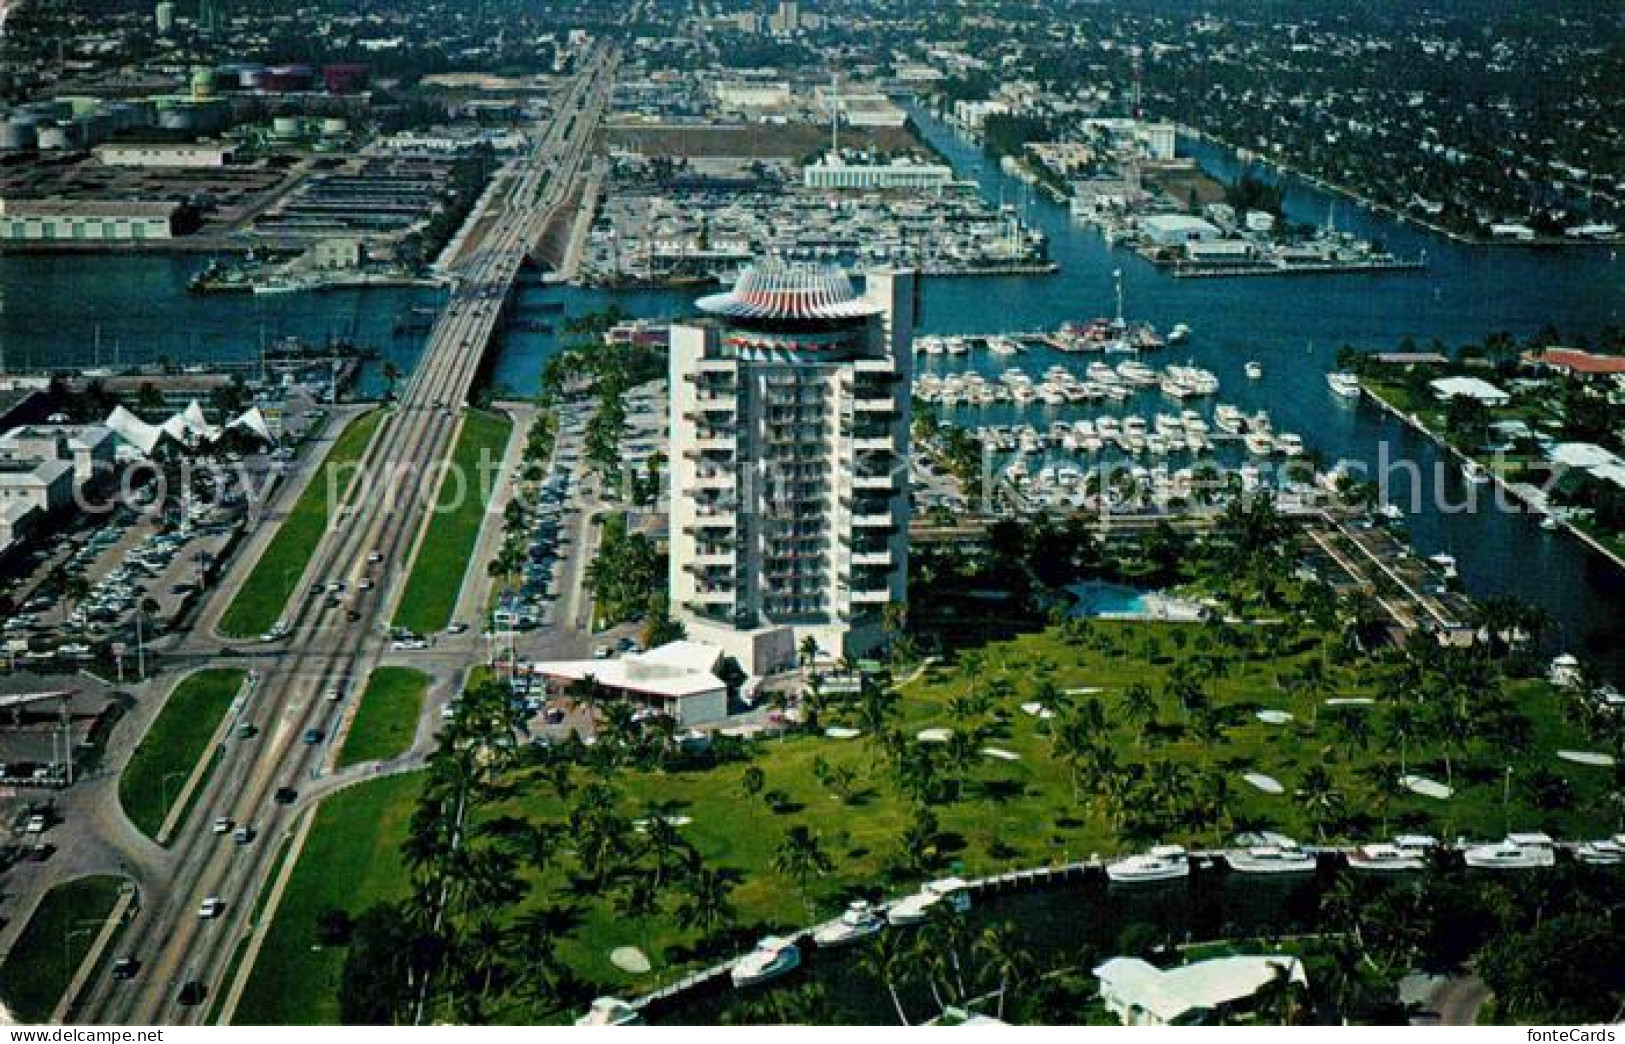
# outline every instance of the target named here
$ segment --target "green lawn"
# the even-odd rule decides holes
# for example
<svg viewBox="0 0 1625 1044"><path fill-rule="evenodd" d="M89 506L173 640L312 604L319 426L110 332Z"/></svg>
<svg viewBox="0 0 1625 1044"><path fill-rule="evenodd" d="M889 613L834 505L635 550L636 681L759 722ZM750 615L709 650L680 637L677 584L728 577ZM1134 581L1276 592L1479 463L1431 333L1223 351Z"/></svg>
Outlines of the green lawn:
<svg viewBox="0 0 1625 1044"><path fill-rule="evenodd" d="M374 903L402 899L408 892L407 877L399 855L423 780L421 772L365 781L324 800L266 937L234 1017L237 1025L285 1025L338 1024L337 995L346 951L341 947L321 947L315 931L319 916L331 909L342 909L357 916Z"/></svg>
<svg viewBox="0 0 1625 1044"><path fill-rule="evenodd" d="M415 734L429 680L428 676L414 669L397 667L379 667L373 671L361 699L361 703L339 755L337 764L339 768L365 761L384 760L400 755L409 749Z"/></svg>
<svg viewBox="0 0 1625 1044"><path fill-rule="evenodd" d="M387 415L382 411L373 411L353 420L335 440L322 465L318 468L286 517L220 621L219 630L226 635L242 638L256 637L270 629L281 618L299 582L312 552L320 541L334 507L329 492L342 493L356 464L361 460L376 429Z"/></svg>
<svg viewBox="0 0 1625 1044"><path fill-rule="evenodd" d="M424 634L443 629L449 624L479 535L512 427L507 416L469 410L452 457L453 466L442 487L428 531L415 560L395 620L395 625Z"/></svg>
<svg viewBox="0 0 1625 1044"><path fill-rule="evenodd" d="M548 826L558 848L543 866L521 855L518 871L530 887L526 899L498 913L504 923L549 905L568 908L576 923L557 939L560 959L597 991L628 996L669 981L722 955L697 949L701 935L675 920L687 886L668 871L650 912L630 912L627 886L656 878L656 859L631 825L619 835L626 852L606 884L594 883L579 851L581 796L601 779L623 824L661 814L686 818L677 831L706 867L736 871L730 927L741 938L802 926L837 912L849 897L898 896L945 872L973 876L1139 850L1158 840L1207 848L1225 843L1242 829L1273 828L1308 842L1379 840L1405 830L1493 839L1513 829L1544 829L1564 839L1608 834L1608 771L1559 761L1556 749L1594 749L1562 712L1562 696L1541 680L1500 683L1508 705L1528 725L1521 754L1488 739L1470 739L1454 750L1448 769L1438 739L1424 727L1405 746L1406 770L1453 783L1455 797L1439 802L1394 789L1400 745L1389 738L1386 675L1400 668L1374 658L1343 664L1311 629L1099 622L1070 638L1060 627L986 643L954 665L934 667L899 687L892 725L911 754L927 746L916 739L925 728L980 729L959 762L945 757L937 770L962 782L928 803L940 826L919 868L909 866L903 835L919 821L919 806L901 788L886 747L867 735L842 741L814 733L747 744L750 759L705 770L611 766L600 774L578 763L567 768L566 798L544 768L518 768L503 779L496 801L477 807L476 823L515 819ZM831 866L801 889L773 866L783 838L798 825L813 834ZM1167 684L1178 667L1203 656L1220 664L1205 685L1216 728L1206 735ZM1102 723L1084 730L1118 762L1115 770L1067 758L1061 723L1087 721L1097 701ZM379 860L375 874L335 872L350 887L374 894L399 886L399 866ZM1150 686L1156 705L1155 728L1142 728L1127 714L1126 690L1138 681ZM564 1015L503 995L488 1010L496 1021L557 1018ZM1336 795L1336 817L1320 815L1302 787L1323 768ZM622 973L608 958L621 946L638 946L653 962L647 975ZM1534 797L1523 783L1543 773L1562 782L1570 797L1555 803ZM863 727L855 705L827 710L823 723ZM1265 773L1284 785L1280 796L1256 790L1242 776ZM748 797L743 778L752 766L766 775L762 795ZM1372 727L1362 743L1338 720L1362 716ZM1285 725L1266 724L1255 715L1266 708L1294 715ZM1509 763L1517 773L1504 814L1501 790ZM1022 708L1039 700L1060 712L1049 720ZM1101 785L1108 772L1126 783L1115 799ZM823 781L850 772L844 797ZM1327 707L1330 698L1373 700L1373 704ZM1473 705L1488 705L1488 693L1473 693ZM1216 811L1188 819L1186 808Z"/></svg>
<svg viewBox="0 0 1625 1044"><path fill-rule="evenodd" d="M1292 680L1322 653L1312 642L1272 655L1216 649L1228 672L1211 683L1212 704L1225 724L1219 737L1198 739L1177 701L1162 692L1172 665L1198 647L1200 625L1100 623L1087 644L1069 644L1057 629L987 644L974 681L957 667L938 667L900 688L897 727L909 745L924 728L955 728L965 713L959 700L974 689L997 694L980 720L988 727L968 758L962 791L930 806L941 821L935 872L972 876L1135 850L1158 840L1215 847L1247 827L1278 829L1306 842L1378 840L1409 828L1441 836L1500 837L1510 829L1544 829L1567 839L1608 834L1607 771L1558 761L1555 750L1594 748L1562 714L1559 695L1541 681L1508 682L1506 694L1532 725L1528 753L1514 756L1487 743L1469 743L1450 766L1456 796L1441 803L1382 785L1400 752L1384 737L1375 666L1328 664L1326 687L1315 694ZM703 772L622 771L614 776L622 815L642 819L655 802L693 821L680 829L710 867L734 867L742 878L732 897L738 924L759 930L795 928L813 921L795 885L772 868L778 845L791 826L804 825L818 838L834 867L807 887L818 917L831 916L854 891L900 894L916 887L920 875L901 870L902 834L916 820L915 804L901 793L880 744L810 735L752 745L768 791L785 793L778 812L744 795L744 763ZM627 916L613 899L583 889L573 860L561 860L537 877L538 893L579 904L581 923L559 947L566 961L589 980L628 993L663 983L698 963L688 949L697 939L668 915L678 897L668 896L659 914L641 920ZM1040 697L1062 707L1101 701L1107 744L1139 782L1117 808L1096 791L1091 768L1074 769L1057 749L1055 725L1020 709ZM1164 825L1136 824L1136 808L1156 801L1158 762L1175 766L1225 813L1210 823L1187 825L1170 812ZM552 823L568 836L568 808L542 778L521 773L510 798L484 812ZM1503 768L1510 760L1520 779L1539 768L1573 788L1567 807L1541 808L1517 785L1502 817ZM1347 823L1323 833L1297 790L1315 765L1328 769ZM1157 692L1159 733L1148 739L1124 716L1124 690L1138 680ZM1443 781L1448 771L1433 739L1420 735L1409 744L1407 770ZM643 948L655 965L649 976L629 976L609 963L610 951L625 944ZM1332 723L1338 714L1371 715L1372 733L1362 749ZM850 800L841 801L817 779L816 762L853 775ZM1280 796L1257 791L1242 776L1254 772L1272 776L1286 788ZM1295 718L1286 726L1264 724L1254 716L1261 709L1285 710ZM1322 701L1335 698L1373 698L1378 704L1333 710ZM860 725L854 709L827 713L824 724ZM983 755L985 747L1012 753L1018 761ZM578 788L592 777L579 767L572 772Z"/></svg>
<svg viewBox="0 0 1625 1044"><path fill-rule="evenodd" d="M199 760L208 753L209 743L247 675L239 669L208 669L187 677L176 687L134 753L119 780L119 799L127 815L142 832L154 838Z"/></svg>
<svg viewBox="0 0 1625 1044"><path fill-rule="evenodd" d="M0 998L22 1024L47 1021L106 921L118 897L122 879L114 876L89 876L54 886L44 897L0 968Z"/></svg>

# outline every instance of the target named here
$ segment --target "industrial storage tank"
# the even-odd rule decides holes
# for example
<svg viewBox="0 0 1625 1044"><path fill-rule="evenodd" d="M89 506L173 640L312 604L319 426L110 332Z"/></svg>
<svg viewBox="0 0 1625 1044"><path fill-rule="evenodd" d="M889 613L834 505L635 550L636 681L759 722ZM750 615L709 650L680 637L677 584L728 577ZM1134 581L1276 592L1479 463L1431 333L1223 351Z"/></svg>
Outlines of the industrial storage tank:
<svg viewBox="0 0 1625 1044"><path fill-rule="evenodd" d="M8 152L31 151L37 148L37 126L33 119L25 114L14 114L0 121L0 152Z"/></svg>

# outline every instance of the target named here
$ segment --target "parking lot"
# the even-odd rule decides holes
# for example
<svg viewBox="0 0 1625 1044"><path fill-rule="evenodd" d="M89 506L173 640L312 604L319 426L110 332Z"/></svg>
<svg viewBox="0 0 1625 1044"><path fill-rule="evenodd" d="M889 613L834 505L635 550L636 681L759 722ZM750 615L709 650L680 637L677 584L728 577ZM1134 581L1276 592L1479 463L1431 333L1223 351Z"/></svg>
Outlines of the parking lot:
<svg viewBox="0 0 1625 1044"><path fill-rule="evenodd" d="M100 663L118 670L121 653L125 668L133 668L138 645L166 632L198 595L239 529L247 500L237 473L225 470L196 473L189 497L159 507L149 486L130 501L104 512L79 516L72 525L8 566L14 578L16 610L0 627L5 649L0 668L80 667ZM260 474L270 463L263 459L253 463Z"/></svg>

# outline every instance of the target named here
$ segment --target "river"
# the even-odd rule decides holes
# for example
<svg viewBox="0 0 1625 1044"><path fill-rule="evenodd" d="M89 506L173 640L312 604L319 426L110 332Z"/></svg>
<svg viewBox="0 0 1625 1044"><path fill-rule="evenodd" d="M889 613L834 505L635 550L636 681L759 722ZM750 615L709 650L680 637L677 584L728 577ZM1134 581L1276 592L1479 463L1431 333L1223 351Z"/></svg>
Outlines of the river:
<svg viewBox="0 0 1625 1044"><path fill-rule="evenodd" d="M1464 484L1432 443L1368 405L1353 406L1331 395L1322 380L1343 343L1367 350L1392 349L1405 335L1457 345L1503 330L1524 337L1551 322L1565 331L1588 334L1625 320L1625 266L1604 248L1492 248L1460 244L1336 200L1337 226L1381 241L1399 256L1428 255L1426 272L1175 281L1126 249L1108 247L1099 234L1000 169L940 121L916 111L923 134L994 201L1012 202L1047 235L1062 272L1055 276L932 280L926 285L921 331L964 333L1043 329L1112 312L1114 270L1122 270L1130 316L1167 328L1184 321L1196 332L1190 345L1164 353L1168 361L1191 360L1219 374L1225 399L1247 410L1268 409L1278 430L1296 431L1327 460L1415 461L1421 473L1414 499L1403 485L1389 491L1405 508L1417 503L1409 528L1420 551L1453 553L1470 593L1511 593L1544 607L1556 622L1552 645L1586 656L1613 677L1625 676L1625 574L1574 540L1484 502L1474 511L1439 511L1434 492L1441 474L1445 503L1461 503ZM185 280L204 262L193 257L64 257L0 256L0 343L10 364L90 365L95 361L250 359L263 338L354 336L406 370L421 351L421 337L395 337L391 330L414 307L440 299L433 289L397 289L266 296L189 296ZM564 299L569 315L614 303L636 316L663 317L689 313L693 292L533 288L525 293ZM545 333L512 333L493 362L493 383L521 395L534 390L541 363L557 348L557 336ZM1332 196L1287 177L1284 210L1294 222L1324 222L1334 206ZM1221 178L1233 178L1241 169L1233 156L1205 142L1182 141L1181 147ZM1017 360L1031 373L1058 361L1080 369L1089 360L1046 353ZM1263 381L1246 381L1241 366L1254 358L1266 368ZM1002 363L976 356L950 363L991 370ZM364 372L363 390L378 388L379 359Z"/></svg>

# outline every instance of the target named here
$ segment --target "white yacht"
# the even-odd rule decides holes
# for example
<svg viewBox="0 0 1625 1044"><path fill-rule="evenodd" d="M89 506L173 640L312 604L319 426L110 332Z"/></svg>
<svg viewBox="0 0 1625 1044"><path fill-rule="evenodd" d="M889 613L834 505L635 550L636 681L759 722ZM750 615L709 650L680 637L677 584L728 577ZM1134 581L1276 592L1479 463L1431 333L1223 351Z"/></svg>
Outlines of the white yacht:
<svg viewBox="0 0 1625 1044"><path fill-rule="evenodd" d="M1302 455L1304 451L1304 445L1300 436L1294 433L1282 433L1275 438L1275 448L1286 455L1294 457Z"/></svg>
<svg viewBox="0 0 1625 1044"><path fill-rule="evenodd" d="M1351 869L1362 871L1391 872L1406 872L1423 870L1426 865L1426 854L1420 850L1404 848L1395 844L1377 843L1363 845L1347 853L1346 860Z"/></svg>
<svg viewBox="0 0 1625 1044"><path fill-rule="evenodd" d="M1267 874L1300 873L1314 872L1317 865L1316 856L1303 851L1291 838L1280 838L1273 843L1252 845L1246 848L1226 851L1223 857L1232 870L1244 873Z"/></svg>
<svg viewBox="0 0 1625 1044"><path fill-rule="evenodd" d="M1438 568L1442 576L1446 579L1453 579L1458 576L1457 561L1454 556L1442 552L1429 556L1428 561Z"/></svg>
<svg viewBox="0 0 1625 1044"><path fill-rule="evenodd" d="M1483 869L1524 869L1549 867L1555 864L1554 846L1550 838L1543 834L1511 834L1502 842L1467 847L1462 854L1467 867Z"/></svg>
<svg viewBox="0 0 1625 1044"><path fill-rule="evenodd" d="M919 892L897 901L888 909L887 920L893 926L908 926L922 923L937 904L946 901L954 911L962 913L970 908L970 899L966 883L960 878L952 877L926 883Z"/></svg>
<svg viewBox="0 0 1625 1044"><path fill-rule="evenodd" d="M587 1013L575 1019L575 1026L625 1026L642 1024L642 1019L638 1010L619 998L605 996L594 999Z"/></svg>
<svg viewBox="0 0 1625 1044"><path fill-rule="evenodd" d="M813 941L821 948L834 948L844 946L860 941L885 929L885 920L877 914L868 902L860 900L852 902L839 918L820 927L812 934Z"/></svg>
<svg viewBox="0 0 1625 1044"><path fill-rule="evenodd" d="M1171 329L1167 337L1167 343L1170 345L1175 345L1187 342L1191 336L1191 329L1186 323L1176 323Z"/></svg>
<svg viewBox="0 0 1625 1044"><path fill-rule="evenodd" d="M1261 432L1250 432L1244 436L1243 441L1249 453L1258 456L1266 456L1272 453L1275 447L1275 440L1270 434Z"/></svg>
<svg viewBox="0 0 1625 1044"><path fill-rule="evenodd" d="M1617 865L1625 861L1625 834L1617 834L1610 838L1582 843L1575 850L1575 858L1581 863L1600 866Z"/></svg>
<svg viewBox="0 0 1625 1044"><path fill-rule="evenodd" d="M1190 870L1189 862L1185 848L1175 845L1160 845L1152 848L1148 853L1135 855L1107 864L1105 871L1110 881L1121 883L1136 883L1172 880L1188 877Z"/></svg>
<svg viewBox="0 0 1625 1044"><path fill-rule="evenodd" d="M1245 376L1249 379L1255 380L1263 378L1263 369L1261 364L1255 361L1250 361L1245 364L1244 369Z"/></svg>
<svg viewBox="0 0 1625 1044"><path fill-rule="evenodd" d="M1462 465L1462 475L1471 483L1477 485L1488 483L1490 479L1489 474L1479 465L1475 461L1467 460Z"/></svg>
<svg viewBox="0 0 1625 1044"><path fill-rule="evenodd" d="M752 952L738 959L733 965L730 976L737 989L765 982L783 975L799 966L801 959L799 948L792 942L784 938L770 936L763 938Z"/></svg>
<svg viewBox="0 0 1625 1044"><path fill-rule="evenodd" d="M1220 404L1215 408L1214 417L1216 426L1222 431L1232 434L1239 433L1244 425L1244 419L1238 408L1229 404Z"/></svg>
<svg viewBox="0 0 1625 1044"><path fill-rule="evenodd" d="M1356 374L1344 372L1334 372L1328 374L1326 379L1329 386L1337 395L1355 400L1361 396L1361 386L1359 378Z"/></svg>

